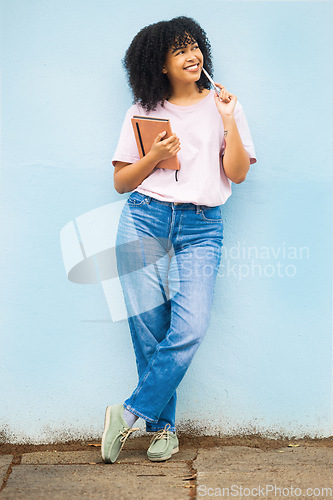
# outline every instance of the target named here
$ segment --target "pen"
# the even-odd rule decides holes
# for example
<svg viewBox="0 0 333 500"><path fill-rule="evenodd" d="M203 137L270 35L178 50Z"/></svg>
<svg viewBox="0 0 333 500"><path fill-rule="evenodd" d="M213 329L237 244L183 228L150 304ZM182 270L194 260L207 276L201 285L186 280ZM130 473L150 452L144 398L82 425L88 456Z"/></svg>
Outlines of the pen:
<svg viewBox="0 0 333 500"><path fill-rule="evenodd" d="M213 86L218 95L220 94L220 90L215 84L213 80L210 76L208 72L203 68L205 67L202 67L202 70L210 82Z"/></svg>

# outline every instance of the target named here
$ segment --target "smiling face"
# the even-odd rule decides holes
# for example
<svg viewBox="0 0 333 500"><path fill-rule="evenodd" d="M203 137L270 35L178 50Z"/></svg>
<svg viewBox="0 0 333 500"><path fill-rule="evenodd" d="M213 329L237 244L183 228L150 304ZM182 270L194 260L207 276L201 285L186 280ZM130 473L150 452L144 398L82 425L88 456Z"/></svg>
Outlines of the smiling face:
<svg viewBox="0 0 333 500"><path fill-rule="evenodd" d="M172 87L174 87L180 84L189 84L194 83L200 79L201 71L203 64L203 55L196 41L193 39L183 45L175 45L168 50L163 68L163 73L166 74Z"/></svg>

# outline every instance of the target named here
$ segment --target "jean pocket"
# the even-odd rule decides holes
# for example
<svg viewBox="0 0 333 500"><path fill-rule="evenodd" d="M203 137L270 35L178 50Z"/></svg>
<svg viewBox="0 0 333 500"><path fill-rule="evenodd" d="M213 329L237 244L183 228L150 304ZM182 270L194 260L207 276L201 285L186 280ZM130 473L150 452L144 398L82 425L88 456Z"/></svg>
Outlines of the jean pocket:
<svg viewBox="0 0 333 500"><path fill-rule="evenodd" d="M222 217L221 206L210 207L206 206L202 206L200 212L199 212L202 219L208 222L222 223Z"/></svg>
<svg viewBox="0 0 333 500"><path fill-rule="evenodd" d="M147 197L144 195L138 192L134 191L135 192L132 192L127 201L129 205L133 206L137 206L141 205L145 202Z"/></svg>

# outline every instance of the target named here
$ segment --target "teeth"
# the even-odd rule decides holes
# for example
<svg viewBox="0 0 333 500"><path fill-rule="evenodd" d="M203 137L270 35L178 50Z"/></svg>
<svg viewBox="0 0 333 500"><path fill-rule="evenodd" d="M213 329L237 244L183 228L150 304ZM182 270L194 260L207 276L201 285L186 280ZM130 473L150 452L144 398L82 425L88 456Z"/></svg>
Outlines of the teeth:
<svg viewBox="0 0 333 500"><path fill-rule="evenodd" d="M196 64L195 64L185 68L186 69L190 69L197 68L198 67L198 63Z"/></svg>

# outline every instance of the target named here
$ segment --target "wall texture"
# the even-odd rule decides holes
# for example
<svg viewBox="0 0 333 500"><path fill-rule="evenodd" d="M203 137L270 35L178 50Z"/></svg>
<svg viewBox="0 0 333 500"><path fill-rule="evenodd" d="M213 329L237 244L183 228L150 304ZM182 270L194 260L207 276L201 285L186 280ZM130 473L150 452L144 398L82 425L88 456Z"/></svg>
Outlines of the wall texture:
<svg viewBox="0 0 333 500"><path fill-rule="evenodd" d="M132 102L120 61L135 32L146 24L180 15L191 15L205 27L214 48L215 78L237 95L245 110L259 158L243 184L234 186L233 194L224 207L225 227L224 256L219 272L210 329L179 389L178 422L184 428L196 428L208 434L231 434L260 432L268 436L328 436L332 434L332 173L331 162L332 64L328 64L332 53L331 27L332 3L323 1L272 1L170 0L162 5L152 0L142 0L138 9L131 2L106 0L2 0L1 203L0 212L1 234L0 438L14 442L48 442L70 438L93 438L101 436L105 406L124 401L136 384L135 364L127 323L123 316L116 281L112 279L113 246L117 217L125 198L114 191L111 160L125 112ZM96 263L105 257L108 264L96 271Z"/></svg>

